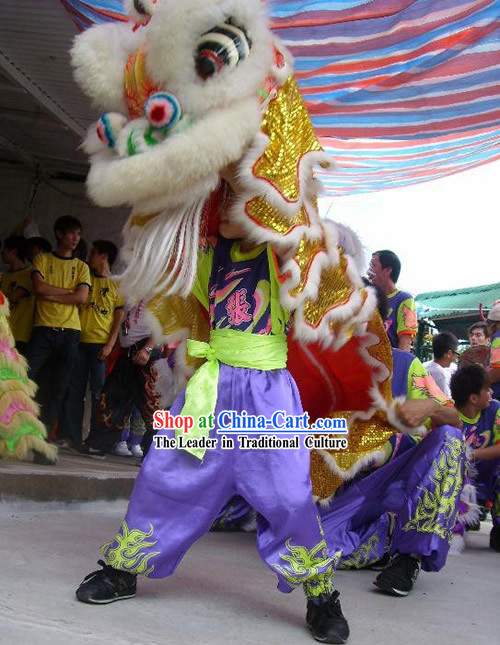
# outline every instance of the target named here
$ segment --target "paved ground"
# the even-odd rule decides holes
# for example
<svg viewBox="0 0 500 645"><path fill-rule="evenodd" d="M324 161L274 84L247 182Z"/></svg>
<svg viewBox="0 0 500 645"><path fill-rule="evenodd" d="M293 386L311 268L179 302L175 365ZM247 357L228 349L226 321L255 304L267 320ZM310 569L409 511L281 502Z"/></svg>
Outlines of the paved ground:
<svg viewBox="0 0 500 645"><path fill-rule="evenodd" d="M299 590L287 596L276 591L274 577L259 560L254 547L254 535L211 533L198 542L170 580L143 580L136 599L98 607L80 604L74 598L74 590L85 574L94 569L98 546L114 535L126 508L123 502L101 502L68 505L4 502L0 507L0 557L2 564L0 591L0 642L4 645L111 645L163 645L236 643L240 645L295 645L313 642L303 625L304 600ZM450 558L446 569L439 574L422 574L412 595L407 598L395 599L379 594L371 583L374 572L340 572L336 578L344 610L351 626L350 645L459 645L468 643L491 645L498 643L497 617L499 597L500 556L487 548L489 525L483 523L482 533L468 535L469 549L461 555Z"/></svg>

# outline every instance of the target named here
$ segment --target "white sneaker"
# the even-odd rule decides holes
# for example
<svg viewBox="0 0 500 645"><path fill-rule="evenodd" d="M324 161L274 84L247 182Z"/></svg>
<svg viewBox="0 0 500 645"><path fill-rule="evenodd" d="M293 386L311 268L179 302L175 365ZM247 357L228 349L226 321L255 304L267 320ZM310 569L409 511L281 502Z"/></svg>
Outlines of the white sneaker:
<svg viewBox="0 0 500 645"><path fill-rule="evenodd" d="M143 456L143 452L141 446L137 444L130 446L129 450L130 450L132 456L138 458L142 458Z"/></svg>
<svg viewBox="0 0 500 645"><path fill-rule="evenodd" d="M132 455L131 451L128 448L126 441L119 441L113 448L111 452L114 455L124 457L131 457Z"/></svg>

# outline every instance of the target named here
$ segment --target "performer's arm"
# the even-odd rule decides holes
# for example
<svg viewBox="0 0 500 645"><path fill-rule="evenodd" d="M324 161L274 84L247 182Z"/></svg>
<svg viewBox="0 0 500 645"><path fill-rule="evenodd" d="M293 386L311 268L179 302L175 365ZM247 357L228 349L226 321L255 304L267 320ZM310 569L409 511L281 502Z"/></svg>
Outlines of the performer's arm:
<svg viewBox="0 0 500 645"><path fill-rule="evenodd" d="M421 399L419 400L409 400L400 405L397 409L397 414L400 420L406 425L412 428L416 428L424 424L429 417L433 426L450 425L461 429L462 425L457 410L452 407L441 405L434 399Z"/></svg>
<svg viewBox="0 0 500 645"><path fill-rule="evenodd" d="M490 382L491 384L496 383L500 381L500 367L489 367L488 370Z"/></svg>
<svg viewBox="0 0 500 645"><path fill-rule="evenodd" d="M39 272L35 271L32 275L33 287L34 292L37 297L40 298L55 296L59 296L71 294L74 292L70 289L66 289L54 286L47 283Z"/></svg>
<svg viewBox="0 0 500 645"><path fill-rule="evenodd" d="M113 349L116 342L121 324L124 317L124 311L123 307L118 307L120 308L115 309L113 316L113 321L107 343L103 346L99 353L98 358L101 361L105 361L108 357Z"/></svg>
<svg viewBox="0 0 500 645"><path fill-rule="evenodd" d="M418 325L414 298L408 298L399 305L397 316L397 326L398 346L400 350L411 351L411 344L417 333Z"/></svg>
<svg viewBox="0 0 500 645"><path fill-rule="evenodd" d="M473 450L473 455L474 459L478 459L488 461L500 458L500 442L494 445L485 448L481 448Z"/></svg>
<svg viewBox="0 0 500 645"><path fill-rule="evenodd" d="M71 290L65 293L56 295L41 295L40 298L42 300L59 303L59 304L78 305L84 304L87 300L90 286L81 284L73 291Z"/></svg>

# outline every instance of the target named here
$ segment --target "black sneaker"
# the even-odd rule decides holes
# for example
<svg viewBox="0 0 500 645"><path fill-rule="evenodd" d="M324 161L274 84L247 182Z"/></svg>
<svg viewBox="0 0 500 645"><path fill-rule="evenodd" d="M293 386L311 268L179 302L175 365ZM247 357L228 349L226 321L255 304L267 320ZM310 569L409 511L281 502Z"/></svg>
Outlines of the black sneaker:
<svg viewBox="0 0 500 645"><path fill-rule="evenodd" d="M384 570L388 567L391 562L391 557L389 553L385 553L380 560L374 562L366 568L376 571L380 571Z"/></svg>
<svg viewBox="0 0 500 645"><path fill-rule="evenodd" d="M482 521L486 521L487 517L488 517L489 509L484 506L480 506L479 510L480 512L479 520Z"/></svg>
<svg viewBox="0 0 500 645"><path fill-rule="evenodd" d="M490 548L496 550L494 551L500 552L500 524L494 524L492 529L490 533L490 540L489 544Z"/></svg>
<svg viewBox="0 0 500 645"><path fill-rule="evenodd" d="M420 569L420 563L418 559L406 554L398 554L393 560L390 566L380 573L374 583L378 588L387 593L394 596L407 596L412 589L417 579Z"/></svg>
<svg viewBox="0 0 500 645"><path fill-rule="evenodd" d="M320 596L308 599L307 607L306 622L314 638L319 642L335 644L342 644L346 642L350 633L347 621L343 615L339 599L339 592L335 591L331 594L321 594Z"/></svg>
<svg viewBox="0 0 500 645"><path fill-rule="evenodd" d="M115 601L134 597L136 592L136 575L118 570L108 565L103 561L99 559L98 564L103 568L93 572L86 576L76 592L76 596L79 601L92 604L107 604Z"/></svg>
<svg viewBox="0 0 500 645"><path fill-rule="evenodd" d="M93 448L85 443L83 443L76 447L76 450L81 454L95 456L99 456L101 457L106 455L106 450Z"/></svg>

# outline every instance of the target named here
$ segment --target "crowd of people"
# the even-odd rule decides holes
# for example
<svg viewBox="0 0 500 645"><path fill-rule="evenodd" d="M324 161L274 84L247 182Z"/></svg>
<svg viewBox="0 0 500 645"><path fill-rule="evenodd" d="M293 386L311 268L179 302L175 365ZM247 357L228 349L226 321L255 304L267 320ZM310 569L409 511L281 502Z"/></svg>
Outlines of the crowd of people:
<svg viewBox="0 0 500 645"><path fill-rule="evenodd" d="M160 372L156 369L159 359L168 357L169 349L154 343L142 315L144 306L127 307L119 293L117 284L110 274L118 253L117 245L107 240L94 240L87 258L80 220L69 215L56 220L54 227L56 244L53 250L49 241L41 237L27 238L14 234L3 241L2 261L9 268L0 277L0 287L10 306L9 323L17 352L27 360L29 379L37 384L41 419L47 430L49 439L61 447L70 447L85 453L92 452L92 437L107 437L98 453L113 452L120 456L143 457L142 444L150 445L152 434L152 416L161 399L155 388ZM90 400L90 443L84 443L84 411L86 398ZM163 372L170 369L164 360Z"/></svg>

